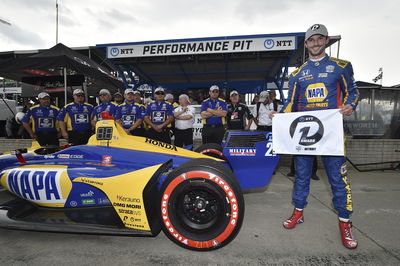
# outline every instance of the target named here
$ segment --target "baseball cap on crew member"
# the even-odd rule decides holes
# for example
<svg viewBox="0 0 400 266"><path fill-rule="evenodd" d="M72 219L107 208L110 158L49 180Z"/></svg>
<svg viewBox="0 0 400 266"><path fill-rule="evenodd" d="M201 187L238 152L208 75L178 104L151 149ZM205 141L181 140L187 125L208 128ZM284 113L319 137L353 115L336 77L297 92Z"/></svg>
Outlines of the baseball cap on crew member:
<svg viewBox="0 0 400 266"><path fill-rule="evenodd" d="M102 89L99 91L99 95L105 94L110 95L111 95L109 90L107 89Z"/></svg>
<svg viewBox="0 0 400 266"><path fill-rule="evenodd" d="M169 93L165 95L165 100L167 100L172 99L173 101L174 97L172 94Z"/></svg>
<svg viewBox="0 0 400 266"><path fill-rule="evenodd" d="M134 93L133 89L127 88L129 89L125 89L124 94Z"/></svg>
<svg viewBox="0 0 400 266"><path fill-rule="evenodd" d="M218 90L219 92L219 87L216 85L212 85L209 90L210 91Z"/></svg>
<svg viewBox="0 0 400 266"><path fill-rule="evenodd" d="M267 99L269 95L268 91L262 91L259 96L259 102L263 102Z"/></svg>
<svg viewBox="0 0 400 266"><path fill-rule="evenodd" d="M114 96L114 97L119 96L123 97L122 96L122 95L119 91L115 93Z"/></svg>
<svg viewBox="0 0 400 266"><path fill-rule="evenodd" d="M136 90L132 92L135 94L137 94L141 95L140 91Z"/></svg>
<svg viewBox="0 0 400 266"><path fill-rule="evenodd" d="M305 40L307 40L314 35L319 34L325 36L329 36L327 28L322 24L314 24L307 30L305 36Z"/></svg>
<svg viewBox="0 0 400 266"><path fill-rule="evenodd" d="M84 91L81 89L76 89L73 91L73 95L82 94L84 94Z"/></svg>
<svg viewBox="0 0 400 266"><path fill-rule="evenodd" d="M237 95L239 95L237 91L235 90L234 90L230 92L230 97L231 97L236 94Z"/></svg>
<svg viewBox="0 0 400 266"><path fill-rule="evenodd" d="M161 92L166 92L163 90L165 89L161 87L157 87L154 92L154 93Z"/></svg>
<svg viewBox="0 0 400 266"><path fill-rule="evenodd" d="M38 94L38 99L42 99L46 97L50 97L50 95L49 94L45 92L42 92Z"/></svg>

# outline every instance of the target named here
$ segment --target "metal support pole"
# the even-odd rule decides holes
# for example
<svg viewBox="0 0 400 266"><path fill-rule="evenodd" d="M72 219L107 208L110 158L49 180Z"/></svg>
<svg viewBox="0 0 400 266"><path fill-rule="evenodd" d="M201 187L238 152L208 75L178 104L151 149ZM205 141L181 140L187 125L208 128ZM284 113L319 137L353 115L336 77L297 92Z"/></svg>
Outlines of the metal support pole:
<svg viewBox="0 0 400 266"><path fill-rule="evenodd" d="M56 0L56 44L58 44L58 0Z"/></svg>
<svg viewBox="0 0 400 266"><path fill-rule="evenodd" d="M64 91L65 101L64 103L66 106L67 102L67 70L64 66L63 72L64 76Z"/></svg>

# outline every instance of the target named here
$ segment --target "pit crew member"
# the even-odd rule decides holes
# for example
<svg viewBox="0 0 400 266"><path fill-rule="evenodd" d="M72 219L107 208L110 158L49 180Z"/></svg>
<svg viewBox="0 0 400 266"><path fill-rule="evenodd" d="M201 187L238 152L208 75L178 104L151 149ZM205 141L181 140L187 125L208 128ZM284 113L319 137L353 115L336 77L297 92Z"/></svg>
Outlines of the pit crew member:
<svg viewBox="0 0 400 266"><path fill-rule="evenodd" d="M141 124L142 124L144 112L140 104L134 102L135 92L131 89L126 89L124 92L125 102L118 106L116 111L115 118L116 122L120 124L128 134L134 135L138 136L140 132L137 131Z"/></svg>

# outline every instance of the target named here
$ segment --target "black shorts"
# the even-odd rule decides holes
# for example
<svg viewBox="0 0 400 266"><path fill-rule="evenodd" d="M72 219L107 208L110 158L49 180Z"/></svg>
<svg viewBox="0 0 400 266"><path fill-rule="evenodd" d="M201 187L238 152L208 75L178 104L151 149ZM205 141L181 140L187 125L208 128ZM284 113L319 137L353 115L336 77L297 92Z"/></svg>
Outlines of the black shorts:
<svg viewBox="0 0 400 266"><path fill-rule="evenodd" d="M152 139L160 141L166 143L171 144L170 129L171 128L163 128L162 132L158 132L156 131L152 128L150 128L147 133L148 133L147 137Z"/></svg>
<svg viewBox="0 0 400 266"><path fill-rule="evenodd" d="M202 131L202 138L203 144L208 143L214 143L221 144L225 133L225 128L222 126L224 125L204 125Z"/></svg>
<svg viewBox="0 0 400 266"><path fill-rule="evenodd" d="M185 129L183 130L175 128L175 138L174 145L179 147L183 147L188 145L192 145L193 143L193 128Z"/></svg>

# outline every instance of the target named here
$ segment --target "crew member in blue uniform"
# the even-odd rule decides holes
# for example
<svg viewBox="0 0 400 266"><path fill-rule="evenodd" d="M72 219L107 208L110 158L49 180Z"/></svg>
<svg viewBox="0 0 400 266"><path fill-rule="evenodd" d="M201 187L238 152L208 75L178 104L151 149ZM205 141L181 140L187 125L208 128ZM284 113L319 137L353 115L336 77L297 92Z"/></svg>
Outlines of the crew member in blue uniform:
<svg viewBox="0 0 400 266"><path fill-rule="evenodd" d="M139 136L142 136L141 132L138 130L141 125L143 120L144 112L142 106L134 101L134 97L135 92L131 89L126 89L124 93L125 100L122 104L118 106L116 111L115 118L116 122L120 124L128 134Z"/></svg>
<svg viewBox="0 0 400 266"><path fill-rule="evenodd" d="M143 119L146 111L146 108L142 101L141 92L137 90L134 90L134 102L140 106L142 115L142 117ZM146 132L145 128L146 126L143 120L142 122L135 130L134 135L138 136L142 136L144 137L146 136Z"/></svg>
<svg viewBox="0 0 400 266"><path fill-rule="evenodd" d="M210 97L206 99L202 102L201 111L201 115L203 123L202 138L203 144L208 143L216 143L221 144L223 138L225 133L225 129L227 110L227 105L225 101L219 97L219 87L216 85L212 85L209 90Z"/></svg>
<svg viewBox="0 0 400 266"><path fill-rule="evenodd" d="M55 106L51 105L50 99L50 95L46 92L42 92L38 94L39 104L32 107L28 110L22 121L24 127L31 137L33 139L37 140L41 146L54 145L59 146L58 131L57 129L58 125L56 118L59 112L59 108ZM31 122L32 128L29 123Z"/></svg>
<svg viewBox="0 0 400 266"><path fill-rule="evenodd" d="M172 105L164 100L165 94L165 90L161 87L155 88L155 101L148 104L145 115L144 119L146 123L150 128L148 131L148 137L157 140L167 143L171 144L171 140L170 133L171 122L174 120L173 107Z"/></svg>
<svg viewBox="0 0 400 266"><path fill-rule="evenodd" d="M106 89L101 89L99 93L100 104L93 109L91 120L92 126L95 127L97 121L103 120L102 119L102 112L108 112L109 116L110 116L114 117L117 106L114 102L111 101L111 93Z"/></svg>
<svg viewBox="0 0 400 266"><path fill-rule="evenodd" d="M350 62L326 56L325 49L329 42L328 32L325 26L321 24L315 24L308 29L305 36L305 45L308 50L309 58L302 66L290 75L288 98L280 112L293 112L315 110L334 109L339 108L341 113L348 116L352 114L356 107L359 98L359 94L353 76L353 70ZM346 168L346 158L342 156L321 156L331 185L333 196L333 204L339 216L339 226L342 237L342 242L345 247L350 248L357 248L357 242L352 235L351 230L352 225L349 218L353 210L351 191ZM299 223L303 222L303 209L306 205L309 192L310 179L312 174L314 156L308 156L299 155L294 156L296 176L292 198L295 208L291 217L284 222L283 226L288 229L292 229Z"/></svg>
<svg viewBox="0 0 400 266"><path fill-rule="evenodd" d="M92 133L92 125L90 119L93 111L93 107L91 104L85 103L85 97L83 89L75 89L73 92L73 96L74 102L68 104L64 106L58 114L57 119L60 125L60 129L63 137L69 141L72 145L79 145L86 144L88 140Z"/></svg>

